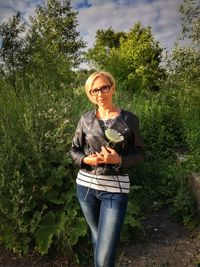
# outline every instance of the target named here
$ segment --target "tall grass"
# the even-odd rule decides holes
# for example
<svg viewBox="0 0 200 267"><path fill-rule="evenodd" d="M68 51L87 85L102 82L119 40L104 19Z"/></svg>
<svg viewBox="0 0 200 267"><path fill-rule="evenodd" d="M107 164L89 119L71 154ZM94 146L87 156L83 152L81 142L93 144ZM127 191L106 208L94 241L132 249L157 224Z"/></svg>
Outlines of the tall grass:
<svg viewBox="0 0 200 267"><path fill-rule="evenodd" d="M64 231L66 234L64 238L66 247L76 244L79 236L86 234L86 226L82 218L78 216L79 210L74 193L75 171L72 165L68 152L71 145L71 141L78 115L80 113L79 104L73 93L66 88L59 92L53 91L45 91L35 89L30 92L24 92L18 98L10 88L5 85L1 87L0 119L1 123L0 134L1 141L0 154L0 168L1 172L0 181L0 215L1 219L0 230L1 235L0 240L5 246L15 251L27 252L30 248L34 248L41 253L47 253L54 239L62 238Z"/></svg>
<svg viewBox="0 0 200 267"><path fill-rule="evenodd" d="M1 140L0 153L0 242L8 248L18 252L27 252L33 249L42 254L48 253L49 249L56 246L58 248L62 247L69 252L74 252L74 246L80 241L79 236L87 237L87 228L80 211L75 195L75 180L77 171L73 165L68 153L78 120L82 114L93 107L86 98L83 87L71 89L64 86L60 91L46 89L39 86L33 85L31 91L23 91L18 98L12 89L6 84L1 83L0 90L0 136ZM188 191L184 182L180 189L180 175L176 165L173 148L183 144L189 144L192 148L199 145L197 136L198 124L192 123L197 121L199 109L193 110L196 115L181 109L187 102L182 102L178 96L168 93L164 90L158 93L143 94L139 93L133 95L119 88L115 97L116 104L135 113L140 119L141 132L144 139L145 149L145 162L131 171L131 190L128 211L122 235L123 240L128 241L134 233L134 229L140 227L139 216L147 209L154 207L155 202L158 208L163 205L169 205L180 214L180 219L193 218L195 207L189 194L184 202L184 197Z"/></svg>
<svg viewBox="0 0 200 267"><path fill-rule="evenodd" d="M175 149L187 146L194 154L198 149L199 145L197 136L199 132L197 126L199 107L195 109L190 101L190 107L195 115L183 108L183 99L178 98L175 83L172 88L164 88L158 93L144 94L143 93L132 95L120 90L115 99L121 106L126 108L135 113L140 119L140 125L145 147L145 160L143 164L134 169L131 173L131 179L132 183L141 187L141 190L136 191L130 195L133 203L138 203L139 207L146 211L153 208L158 208L162 206L169 206L172 214L186 224L193 224L196 219L196 203L188 187L187 180L188 171L193 171L194 169L188 169L188 165L194 165L194 159L192 156L181 171L176 160ZM190 119L186 125L186 119L189 115ZM195 153L195 162L197 162L197 158ZM199 163L194 167L199 168ZM182 96L187 98L183 93ZM184 127L187 125L191 127Z"/></svg>

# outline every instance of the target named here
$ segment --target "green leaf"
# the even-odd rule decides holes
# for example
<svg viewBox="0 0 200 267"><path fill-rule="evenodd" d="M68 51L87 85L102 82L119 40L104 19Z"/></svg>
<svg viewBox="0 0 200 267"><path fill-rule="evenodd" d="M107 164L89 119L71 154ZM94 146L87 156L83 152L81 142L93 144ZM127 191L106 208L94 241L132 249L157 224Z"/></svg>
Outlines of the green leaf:
<svg viewBox="0 0 200 267"><path fill-rule="evenodd" d="M69 242L71 246L75 245L78 241L78 238L81 236L85 236L87 232L87 226L85 222L84 218L80 217L78 217L75 222L75 225L74 223L72 230L71 228L68 234L69 238Z"/></svg>
<svg viewBox="0 0 200 267"><path fill-rule="evenodd" d="M56 213L56 227L55 232L56 236L60 236L58 235L63 231L65 227L65 223L67 219L67 217L65 213L66 212L58 212L60 213Z"/></svg>
<svg viewBox="0 0 200 267"><path fill-rule="evenodd" d="M40 226L36 233L36 241L37 247L40 253L43 254L47 254L48 252L48 250L52 243L53 233L54 235L54 230L55 226L53 225L48 225L44 226Z"/></svg>
<svg viewBox="0 0 200 267"><path fill-rule="evenodd" d="M45 254L48 253L48 250L52 243L52 239L56 229L55 220L55 215L53 212L49 212L43 217L35 234L36 241L37 247L39 251L41 254Z"/></svg>
<svg viewBox="0 0 200 267"><path fill-rule="evenodd" d="M34 233L40 222L42 214L40 213L42 212L36 211L34 214L32 221L31 220L30 231L32 233Z"/></svg>
<svg viewBox="0 0 200 267"><path fill-rule="evenodd" d="M69 208L71 209L68 209L67 213L68 217L72 219L76 217L77 213L77 210L73 208Z"/></svg>
<svg viewBox="0 0 200 267"><path fill-rule="evenodd" d="M55 190L51 190L50 192L47 192L45 196L47 200L51 202L60 205L58 204L63 204L64 202L64 201L61 197L60 199L59 192Z"/></svg>
<svg viewBox="0 0 200 267"><path fill-rule="evenodd" d="M133 215L133 214L137 215L139 213L139 209L138 205L129 201L128 203L127 212L129 214Z"/></svg>
<svg viewBox="0 0 200 267"><path fill-rule="evenodd" d="M137 228L141 229L141 225L139 221L140 220L135 219L133 216L129 215L130 216L126 216L125 220L125 224L129 224L130 226L134 228L135 227L139 227Z"/></svg>

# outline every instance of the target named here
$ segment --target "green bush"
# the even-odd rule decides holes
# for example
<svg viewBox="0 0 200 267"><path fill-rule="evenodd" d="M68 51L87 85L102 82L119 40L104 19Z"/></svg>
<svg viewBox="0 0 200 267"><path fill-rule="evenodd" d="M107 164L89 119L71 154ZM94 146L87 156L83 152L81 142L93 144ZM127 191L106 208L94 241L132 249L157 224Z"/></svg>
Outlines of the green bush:
<svg viewBox="0 0 200 267"><path fill-rule="evenodd" d="M82 88L77 88L73 90L65 89L59 91L37 90L24 93L18 98L4 83L1 88L0 119L1 123L0 136L2 143L0 150L0 214L1 218L0 233L0 242L8 248L17 252L27 252L34 249L41 254L47 254L50 248L55 246L75 253L75 246L88 238L87 231L88 229L82 215L75 196L75 180L77 171L72 163L68 153L77 123L80 115L93 107L88 101ZM123 108L134 112L139 116L141 132L144 139L145 149L145 159L144 163L131 170L130 176L131 180L131 188L127 214L121 237L123 241L128 242L133 236L135 229L141 229L140 217L153 208L158 208L164 205L170 207L170 213L189 225L195 217L195 205L186 184L186 180L182 181L180 177L180 171L177 167L174 155L174 147L189 143L197 146L197 139L190 139L185 129L197 132L198 124L196 129L190 121L190 127L185 127L187 120L183 120L189 115L186 110L182 111L177 92L171 95L163 89L159 93L135 94L128 93L119 87L115 99L116 103ZM186 170L181 177L185 178Z"/></svg>
<svg viewBox="0 0 200 267"><path fill-rule="evenodd" d="M72 101L75 101L73 94L67 91L58 93L51 91L37 91L18 97L9 90L4 87L1 92L2 97L0 107L0 118L1 122L0 135L2 142L0 149L0 168L1 172L0 181L0 215L1 219L0 230L0 242L10 249L17 252L28 252L29 249L34 249L42 254L46 254L54 241L62 237L64 232L66 241L65 246L74 246L78 241L80 235L86 236L87 228L84 220L80 214L80 209L75 196L75 172L67 151L70 149L72 134L74 130L75 119L72 115L71 111ZM78 105L75 106L78 112Z"/></svg>
<svg viewBox="0 0 200 267"><path fill-rule="evenodd" d="M188 168L183 168L181 175L177 163L175 153L175 149L187 145L184 129L183 112L187 113L185 110L183 111L176 99L163 88L160 92L146 95L128 95L125 91L118 92L116 101L123 107L135 112L140 117L141 131L144 139L145 151L145 162L131 171L131 180L133 185L139 185L141 189L130 194L130 200L139 206L140 211L147 212L155 208L159 208L163 206L170 207L170 213L174 216L176 213L176 218L181 220L184 224L189 225L196 221L195 216L197 211L195 202L187 185L186 176L188 172ZM188 165L194 162L194 158L190 159ZM191 129L195 131L195 127L191 125Z"/></svg>

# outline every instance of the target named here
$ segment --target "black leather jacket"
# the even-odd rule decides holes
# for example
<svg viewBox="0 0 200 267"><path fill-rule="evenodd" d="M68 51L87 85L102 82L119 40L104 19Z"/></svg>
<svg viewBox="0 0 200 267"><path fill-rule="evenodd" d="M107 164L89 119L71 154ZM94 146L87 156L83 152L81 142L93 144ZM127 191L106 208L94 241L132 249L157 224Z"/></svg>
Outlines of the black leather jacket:
<svg viewBox="0 0 200 267"><path fill-rule="evenodd" d="M143 161L143 141L140 134L139 127L139 119L132 113L128 111L122 110L119 116L117 116L115 121L111 128L117 130L124 136L124 140L112 146L122 158L122 162L120 168L117 168L117 165L111 164L101 164L96 167L91 166L83 163L83 158L88 155L93 154L95 151L100 152L101 150L101 146L107 146L108 141L102 129L96 116L96 112L97 111L93 110L82 115L77 126L77 127L70 152L70 154L75 164L85 171L99 175L117 175L127 173L127 169Z"/></svg>

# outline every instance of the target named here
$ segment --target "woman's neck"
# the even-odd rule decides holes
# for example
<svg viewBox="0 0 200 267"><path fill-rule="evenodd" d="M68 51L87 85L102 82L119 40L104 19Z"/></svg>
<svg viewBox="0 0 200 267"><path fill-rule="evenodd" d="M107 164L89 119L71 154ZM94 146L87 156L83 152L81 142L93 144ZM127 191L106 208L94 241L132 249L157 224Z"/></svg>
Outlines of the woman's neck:
<svg viewBox="0 0 200 267"><path fill-rule="evenodd" d="M106 107L98 107L97 112L96 114L98 118L104 119L108 119L113 118L119 115L121 110L120 108L113 105L112 106Z"/></svg>

